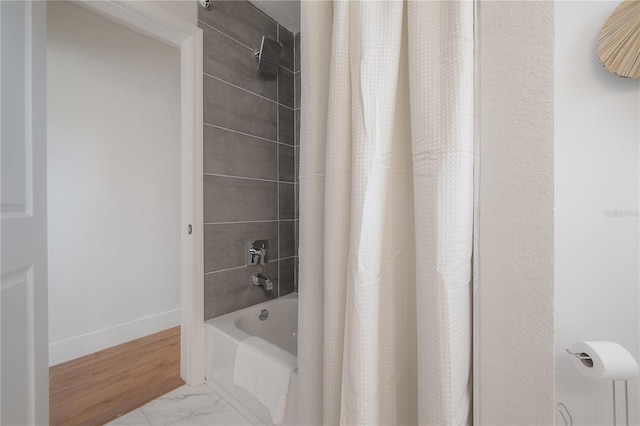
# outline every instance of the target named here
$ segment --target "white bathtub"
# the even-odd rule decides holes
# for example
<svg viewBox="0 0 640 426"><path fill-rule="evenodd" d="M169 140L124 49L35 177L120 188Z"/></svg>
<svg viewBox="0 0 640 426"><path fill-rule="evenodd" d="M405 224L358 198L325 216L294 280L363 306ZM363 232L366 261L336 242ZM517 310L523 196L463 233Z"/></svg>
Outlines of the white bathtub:
<svg viewBox="0 0 640 426"><path fill-rule="evenodd" d="M206 321L206 356L207 362L206 383L223 397L252 423L256 425L273 425L269 411L249 393L233 385L233 374L236 352L239 342L251 336L258 336L297 356L297 292L292 294ZM295 425L295 415L297 404L298 376L297 369L290 377L289 395L283 425ZM270 315L262 322L258 317L263 309L267 309Z"/></svg>

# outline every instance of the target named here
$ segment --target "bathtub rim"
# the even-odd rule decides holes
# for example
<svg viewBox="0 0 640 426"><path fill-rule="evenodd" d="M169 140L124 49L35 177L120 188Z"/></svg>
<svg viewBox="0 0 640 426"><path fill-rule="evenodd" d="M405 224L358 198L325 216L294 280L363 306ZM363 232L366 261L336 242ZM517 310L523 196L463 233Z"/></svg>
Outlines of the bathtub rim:
<svg viewBox="0 0 640 426"><path fill-rule="evenodd" d="M245 313L259 309L266 308L279 302L279 301L292 300L298 301L298 292L292 292L292 293L254 305L235 311L204 321L205 327L208 326L219 329L233 339L237 343L249 338L251 335L239 328L236 323L236 319Z"/></svg>

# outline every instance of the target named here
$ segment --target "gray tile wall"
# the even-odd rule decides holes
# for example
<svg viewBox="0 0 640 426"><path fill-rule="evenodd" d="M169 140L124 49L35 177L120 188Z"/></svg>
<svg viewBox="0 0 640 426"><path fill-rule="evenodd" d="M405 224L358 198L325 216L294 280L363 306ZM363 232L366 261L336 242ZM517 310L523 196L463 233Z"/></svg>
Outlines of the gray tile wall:
<svg viewBox="0 0 640 426"><path fill-rule="evenodd" d="M294 186L295 208L295 239L294 276L294 285L295 291L298 291L298 252L299 230L299 174L300 120L301 96L301 86L300 31L294 37L294 102L294 131L295 135L294 140L294 172L295 182Z"/></svg>
<svg viewBox="0 0 640 426"><path fill-rule="evenodd" d="M299 107L299 35L294 35L245 1L213 1L210 12L199 7L199 26L203 29L204 145L204 210L205 320L290 293L297 288L298 183ZM257 72L253 49L258 48L263 35L279 40L283 47L278 76L266 77ZM254 239L269 239L269 263L263 266L245 267L245 242ZM251 274L258 271L272 279L275 289L269 293L249 283Z"/></svg>

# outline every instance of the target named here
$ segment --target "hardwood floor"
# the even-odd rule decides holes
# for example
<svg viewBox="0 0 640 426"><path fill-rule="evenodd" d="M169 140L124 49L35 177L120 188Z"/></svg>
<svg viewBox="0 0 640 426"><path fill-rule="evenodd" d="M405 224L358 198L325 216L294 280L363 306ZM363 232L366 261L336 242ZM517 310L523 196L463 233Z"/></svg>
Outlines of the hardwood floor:
<svg viewBox="0 0 640 426"><path fill-rule="evenodd" d="M50 425L101 425L154 399L184 384L180 376L180 326L170 329L67 362L50 368Z"/></svg>

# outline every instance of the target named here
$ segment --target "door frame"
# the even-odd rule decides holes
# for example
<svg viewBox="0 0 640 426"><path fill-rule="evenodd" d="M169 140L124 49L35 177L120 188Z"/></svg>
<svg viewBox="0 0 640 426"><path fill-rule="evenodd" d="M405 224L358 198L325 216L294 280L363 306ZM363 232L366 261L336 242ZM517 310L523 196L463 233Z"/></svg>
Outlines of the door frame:
<svg viewBox="0 0 640 426"><path fill-rule="evenodd" d="M190 386L204 383L205 369L203 228L203 173L202 156L203 112L202 81L203 77L202 58L203 35L201 29L150 2L134 2L122 0L101 1L87 0L76 0L75 3L129 28L180 50L181 66L181 270L181 377Z"/></svg>

